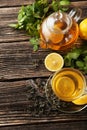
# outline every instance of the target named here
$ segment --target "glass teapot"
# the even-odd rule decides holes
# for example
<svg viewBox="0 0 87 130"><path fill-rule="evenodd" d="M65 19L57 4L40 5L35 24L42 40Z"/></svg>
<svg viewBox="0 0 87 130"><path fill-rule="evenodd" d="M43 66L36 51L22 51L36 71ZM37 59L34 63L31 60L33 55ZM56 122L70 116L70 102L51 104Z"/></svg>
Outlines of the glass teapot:
<svg viewBox="0 0 87 130"><path fill-rule="evenodd" d="M79 34L79 30L78 25L77 23L81 16L82 11L79 8L76 8L72 9L69 13L61 12L62 11L55 12L48 16L42 23L40 31L40 47L46 49L48 48L54 50L60 50L62 51L72 47L77 39Z"/></svg>

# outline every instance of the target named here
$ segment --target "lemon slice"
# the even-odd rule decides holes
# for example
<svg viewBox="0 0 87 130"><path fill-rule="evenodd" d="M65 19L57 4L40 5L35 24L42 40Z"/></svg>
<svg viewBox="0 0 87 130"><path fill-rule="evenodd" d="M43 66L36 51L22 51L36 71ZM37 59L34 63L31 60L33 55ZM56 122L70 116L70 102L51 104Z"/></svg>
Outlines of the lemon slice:
<svg viewBox="0 0 87 130"><path fill-rule="evenodd" d="M77 99L73 101L72 102L77 105L82 105L87 104L87 94L85 95L84 95Z"/></svg>
<svg viewBox="0 0 87 130"><path fill-rule="evenodd" d="M87 40L87 18L84 19L84 21L83 19L79 25L79 29L80 37L85 40Z"/></svg>
<svg viewBox="0 0 87 130"><path fill-rule="evenodd" d="M73 92L74 94L75 89L75 85L72 79L66 76L62 76L64 77L59 77L59 78L56 83L56 85L58 93L61 93L59 94L63 97L68 97L72 96ZM70 87L71 84L72 87Z"/></svg>
<svg viewBox="0 0 87 130"><path fill-rule="evenodd" d="M63 67L64 63L64 59L63 58L60 54L56 53L51 53L47 55L44 62L46 68L50 71L54 72L59 70Z"/></svg>

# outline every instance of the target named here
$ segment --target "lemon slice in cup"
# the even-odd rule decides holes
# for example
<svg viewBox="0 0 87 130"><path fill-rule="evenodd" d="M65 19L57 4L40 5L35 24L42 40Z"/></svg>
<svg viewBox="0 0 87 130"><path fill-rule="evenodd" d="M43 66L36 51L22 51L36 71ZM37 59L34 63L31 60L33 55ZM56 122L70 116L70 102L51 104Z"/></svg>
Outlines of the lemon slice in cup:
<svg viewBox="0 0 87 130"><path fill-rule="evenodd" d="M82 105L87 104L87 94L84 95L78 98L73 101L72 102L77 105Z"/></svg>
<svg viewBox="0 0 87 130"><path fill-rule="evenodd" d="M45 67L50 71L54 72L59 70L63 67L64 63L64 59L63 58L60 54L56 53L51 53L47 55L44 61Z"/></svg>

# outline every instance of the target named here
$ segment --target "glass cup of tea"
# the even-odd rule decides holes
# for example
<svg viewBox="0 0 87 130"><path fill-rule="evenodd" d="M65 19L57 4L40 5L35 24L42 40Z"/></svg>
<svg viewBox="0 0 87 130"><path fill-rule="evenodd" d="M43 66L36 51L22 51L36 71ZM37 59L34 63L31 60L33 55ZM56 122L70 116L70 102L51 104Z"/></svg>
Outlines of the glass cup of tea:
<svg viewBox="0 0 87 130"><path fill-rule="evenodd" d="M62 51L67 49L74 45L74 43L77 39L79 34L79 30L78 25L77 23L81 16L82 11L80 10L82 9L77 8L73 8L69 13L61 12L62 11L55 12L50 15L45 19L44 20L42 23L40 31L40 47L46 49L48 48L54 50L58 50Z"/></svg>
<svg viewBox="0 0 87 130"><path fill-rule="evenodd" d="M45 90L48 101L59 110L64 112L71 113L77 112L83 110L86 106L87 108L87 104L81 105L77 105L72 102L84 95L87 94L86 78L85 77L82 72L76 69L72 68L62 68L62 69L54 73L48 80L45 87Z"/></svg>
<svg viewBox="0 0 87 130"><path fill-rule="evenodd" d="M79 70L71 68L64 68L54 74L51 80L51 83L52 89L56 96L60 99L64 101L72 101L78 98L84 94L86 89L86 80L84 76Z"/></svg>

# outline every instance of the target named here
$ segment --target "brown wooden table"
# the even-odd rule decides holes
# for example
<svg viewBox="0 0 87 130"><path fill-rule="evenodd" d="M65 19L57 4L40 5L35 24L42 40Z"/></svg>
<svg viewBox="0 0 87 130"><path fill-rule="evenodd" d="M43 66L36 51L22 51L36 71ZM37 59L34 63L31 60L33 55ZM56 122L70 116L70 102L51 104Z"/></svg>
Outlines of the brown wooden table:
<svg viewBox="0 0 87 130"><path fill-rule="evenodd" d="M71 114L67 114L57 111L51 107L46 98L44 90L44 86L51 72L47 71L44 66L43 61L45 57L49 52L48 50L44 50L40 49L36 52L33 51L32 47L29 43L29 38L24 31L19 31L12 28L8 26L10 23L14 23L17 22L17 18L18 12L21 6L22 5L26 5L30 4L34 1L32 0L0 0L0 130L39 130L43 129L50 130L71 130L86 130L87 128L87 109L84 110L78 113ZM72 0L72 4L78 7L82 8L83 12L82 17L82 19L86 17L87 17L87 1L78 1ZM78 42L81 40L77 41Z"/></svg>

